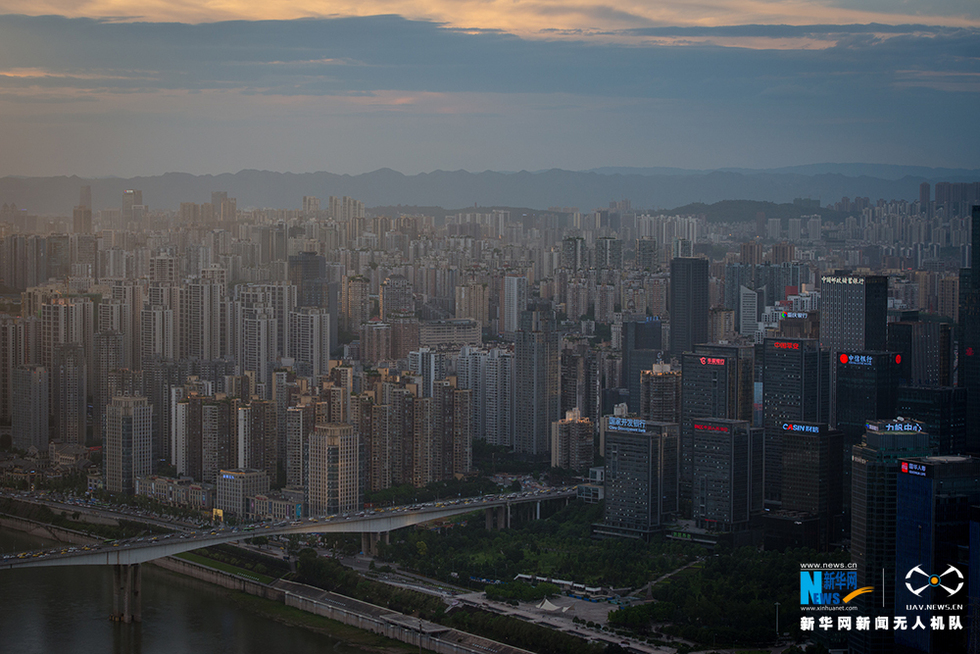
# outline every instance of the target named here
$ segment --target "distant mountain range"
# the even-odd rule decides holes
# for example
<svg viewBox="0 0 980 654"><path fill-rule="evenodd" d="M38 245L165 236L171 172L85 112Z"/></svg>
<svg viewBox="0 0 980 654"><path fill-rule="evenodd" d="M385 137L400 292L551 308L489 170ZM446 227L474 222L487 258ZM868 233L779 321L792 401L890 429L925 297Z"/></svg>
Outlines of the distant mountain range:
<svg viewBox="0 0 980 654"><path fill-rule="evenodd" d="M629 199L637 209L665 209L693 203L712 203L724 200L754 200L784 203L800 197L818 199L825 205L845 196L917 200L921 181L980 181L980 170L949 169L867 164L816 164L771 170L727 170L695 171L672 168L604 168L588 171L491 172L439 171L408 176L386 168L358 175L341 175L324 172L292 173L246 170L233 174L195 176L181 172L149 177L84 179L79 177L0 177L0 203L13 203L29 212L42 215L70 215L82 185L91 185L94 209L119 208L123 189L140 189L150 210L176 210L181 202L209 203L212 191L225 191L237 199L239 208L257 207L300 208L303 195L319 196L324 207L328 196L352 196L370 207L395 205L453 207L517 206L544 209L555 206L579 208L582 212L604 207L614 200Z"/></svg>

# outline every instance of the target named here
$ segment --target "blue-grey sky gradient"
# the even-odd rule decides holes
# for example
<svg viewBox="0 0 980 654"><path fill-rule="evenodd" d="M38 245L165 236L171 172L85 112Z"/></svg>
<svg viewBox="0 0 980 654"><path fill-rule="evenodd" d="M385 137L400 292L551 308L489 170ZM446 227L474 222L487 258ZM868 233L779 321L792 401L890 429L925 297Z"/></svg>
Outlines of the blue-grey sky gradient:
<svg viewBox="0 0 980 654"><path fill-rule="evenodd" d="M645 26L556 39L528 38L496 30L468 30L393 15L280 21L232 21L209 23L114 22L101 19L6 15L0 21L0 175L148 175L177 170L200 174L255 169L357 173L387 166L410 174L438 169L503 170L613 166L770 167L823 162L867 162L975 168L980 166L980 29L973 27L867 24L683 26ZM977 15L974 3L961 3L964 15Z"/></svg>

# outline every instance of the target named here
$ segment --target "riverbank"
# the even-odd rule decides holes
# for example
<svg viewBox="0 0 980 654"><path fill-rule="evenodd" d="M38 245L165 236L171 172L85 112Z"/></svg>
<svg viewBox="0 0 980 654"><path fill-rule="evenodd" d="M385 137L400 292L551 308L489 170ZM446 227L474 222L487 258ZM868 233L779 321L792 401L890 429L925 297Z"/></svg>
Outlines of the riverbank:
<svg viewBox="0 0 980 654"><path fill-rule="evenodd" d="M305 629L340 640L353 647L379 654L393 654L421 649L438 654L485 654L486 650L505 654L532 654L525 650L463 632L374 605L307 585L281 580L264 583L196 561L167 557L152 562L156 567L221 588L229 600L245 609L286 625ZM6 528L67 542L69 538L76 542L82 534L21 518L7 517ZM97 540L88 536L89 542Z"/></svg>

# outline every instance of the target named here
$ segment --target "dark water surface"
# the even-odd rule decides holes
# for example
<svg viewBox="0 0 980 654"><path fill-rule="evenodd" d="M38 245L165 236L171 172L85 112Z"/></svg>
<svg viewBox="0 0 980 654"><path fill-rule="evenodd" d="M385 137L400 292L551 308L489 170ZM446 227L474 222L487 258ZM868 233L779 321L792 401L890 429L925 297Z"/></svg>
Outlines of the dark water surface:
<svg viewBox="0 0 980 654"><path fill-rule="evenodd" d="M247 654L307 654L327 652L350 654L366 650L347 645L333 638L282 624L237 604L228 591L145 564L142 571L142 623L129 625L115 623L107 619L112 610L111 567L89 566L0 570L0 651L21 654L73 653L166 654L233 652ZM0 529L0 554L55 546L57 544L20 533Z"/></svg>

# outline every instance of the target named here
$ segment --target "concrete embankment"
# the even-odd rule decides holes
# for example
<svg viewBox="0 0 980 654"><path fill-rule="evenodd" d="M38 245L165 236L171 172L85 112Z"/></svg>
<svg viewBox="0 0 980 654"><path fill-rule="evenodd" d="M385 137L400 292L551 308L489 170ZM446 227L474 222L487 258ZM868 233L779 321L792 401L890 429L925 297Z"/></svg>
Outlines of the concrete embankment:
<svg viewBox="0 0 980 654"><path fill-rule="evenodd" d="M525 650L463 632L341 595L310 586L282 580L267 585L181 559L167 558L154 561L160 567L226 588L265 598L360 629L441 654L485 654L489 651L499 654L533 654Z"/></svg>

